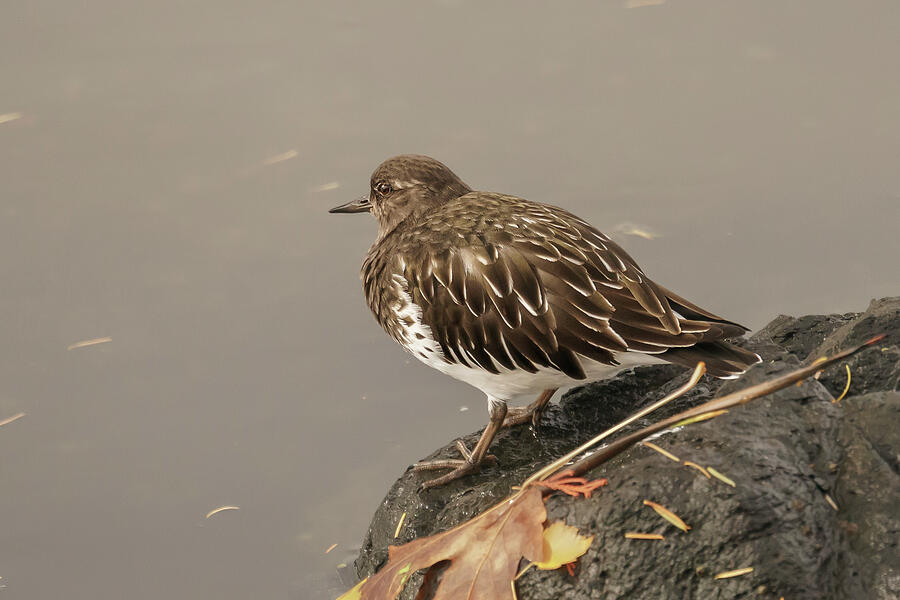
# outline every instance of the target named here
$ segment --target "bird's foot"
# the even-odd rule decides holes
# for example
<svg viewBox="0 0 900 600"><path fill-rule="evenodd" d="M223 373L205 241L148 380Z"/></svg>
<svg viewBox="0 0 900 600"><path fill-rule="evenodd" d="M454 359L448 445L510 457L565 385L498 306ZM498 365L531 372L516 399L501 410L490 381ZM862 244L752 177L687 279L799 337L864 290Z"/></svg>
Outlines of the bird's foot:
<svg viewBox="0 0 900 600"><path fill-rule="evenodd" d="M533 428L537 430L545 408L532 405L522 407L509 407L507 415L503 422L503 427L509 427L530 422Z"/></svg>
<svg viewBox="0 0 900 600"><path fill-rule="evenodd" d="M546 408L556 389L550 389L542 392L540 396L534 401L525 407L514 407L508 408L502 426L507 427L522 424L530 421L534 430L537 431L542 417Z"/></svg>
<svg viewBox="0 0 900 600"><path fill-rule="evenodd" d="M428 461L421 461L413 465L413 471L418 472L445 469L452 469L449 473L422 483L421 488L423 490L444 485L469 474L479 472L482 465L488 463L496 463L497 459L494 455L485 455L481 461L475 462L472 453L462 440L458 440L455 445L464 459L439 459Z"/></svg>

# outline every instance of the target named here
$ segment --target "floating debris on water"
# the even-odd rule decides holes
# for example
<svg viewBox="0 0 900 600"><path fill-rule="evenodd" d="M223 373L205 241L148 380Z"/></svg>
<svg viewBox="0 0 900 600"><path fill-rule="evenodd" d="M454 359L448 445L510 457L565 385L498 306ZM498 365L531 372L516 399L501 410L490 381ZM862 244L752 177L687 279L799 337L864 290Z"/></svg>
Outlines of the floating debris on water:
<svg viewBox="0 0 900 600"><path fill-rule="evenodd" d="M205 518L208 519L212 516L219 513L225 511L234 510L238 510L241 508L237 506L222 506L212 510L206 514Z"/></svg>
<svg viewBox="0 0 900 600"><path fill-rule="evenodd" d="M665 4L666 0L626 0L624 6L627 9L641 8L642 7L659 6Z"/></svg>
<svg viewBox="0 0 900 600"><path fill-rule="evenodd" d="M101 337L77 342L68 346L66 350L71 350L105 343L113 341L111 337Z"/></svg>
<svg viewBox="0 0 900 600"><path fill-rule="evenodd" d="M10 122L22 118L23 114L19 112L12 112L10 113L0 114L0 124Z"/></svg>
<svg viewBox="0 0 900 600"><path fill-rule="evenodd" d="M20 412L8 418L0 420L0 427L11 423L25 416L25 412Z"/></svg>
<svg viewBox="0 0 900 600"><path fill-rule="evenodd" d="M341 183L334 181L317 186L312 189L312 192L324 192L334 190L339 188Z"/></svg>
<svg viewBox="0 0 900 600"><path fill-rule="evenodd" d="M263 161L263 165L267 166L275 164L289 160L294 158L298 156L298 150L293 149L283 153L273 156Z"/></svg>
<svg viewBox="0 0 900 600"><path fill-rule="evenodd" d="M646 226L626 222L616 225L612 230L613 232L625 235L637 236L647 240L653 240L661 236Z"/></svg>

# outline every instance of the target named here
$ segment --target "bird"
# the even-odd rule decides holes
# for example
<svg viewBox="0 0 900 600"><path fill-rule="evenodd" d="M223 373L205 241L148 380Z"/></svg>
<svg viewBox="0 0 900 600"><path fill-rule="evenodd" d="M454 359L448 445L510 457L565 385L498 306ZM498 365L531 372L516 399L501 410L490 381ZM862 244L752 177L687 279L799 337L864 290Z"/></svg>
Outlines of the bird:
<svg viewBox="0 0 900 600"><path fill-rule="evenodd" d="M735 378L761 359L758 355L727 341L744 333L748 328L710 313L651 280L624 249L586 221L559 207L495 192L473 190L444 164L425 155L405 154L386 159L371 175L368 194L329 210L333 213L371 213L378 223L377 237L364 258L360 274L367 305L385 332L421 362L481 390L487 397L489 422L472 450L458 439L459 459L440 459L413 464L414 471L450 470L421 484L424 489L443 485L478 470L492 457L487 451L500 428L530 422L535 426L557 388L609 377L633 365L664 362L693 367L702 360L710 376ZM507 406L511 401L537 396L528 406Z"/></svg>

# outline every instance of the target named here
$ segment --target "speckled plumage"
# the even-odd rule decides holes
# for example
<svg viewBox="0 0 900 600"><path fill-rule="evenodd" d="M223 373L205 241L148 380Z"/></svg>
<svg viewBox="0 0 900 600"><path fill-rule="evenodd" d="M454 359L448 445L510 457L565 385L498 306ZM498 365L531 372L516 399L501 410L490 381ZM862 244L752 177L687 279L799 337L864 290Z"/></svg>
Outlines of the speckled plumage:
<svg viewBox="0 0 900 600"><path fill-rule="evenodd" d="M439 203L381 235L365 257L362 274L367 301L380 324L396 340L409 349L413 342L404 332L414 324L412 315L398 316L411 299L440 348L443 360L497 374L501 368L535 372L541 367L556 369L576 380L584 379L583 359L614 365L621 352L640 352L683 364L683 355L675 350L703 344L697 351L707 350L710 373L727 376L742 372L756 355L714 344L727 337L741 334L746 329L694 306L648 279L625 251L585 221L560 208L495 193L470 191ZM429 362L433 351L418 349L417 358Z"/></svg>
<svg viewBox="0 0 900 600"><path fill-rule="evenodd" d="M421 361L483 390L491 400L501 401L592 377L603 377L627 365L660 360L691 366L703 359L710 374L723 377L736 376L760 358L724 340L747 331L744 327L710 313L653 282L621 247L583 220L561 208L493 192L473 191L439 161L423 156L405 155L387 160L373 172L369 196L332 210L336 212L373 212L379 223L379 235L364 259L361 275L368 305L383 329Z"/></svg>

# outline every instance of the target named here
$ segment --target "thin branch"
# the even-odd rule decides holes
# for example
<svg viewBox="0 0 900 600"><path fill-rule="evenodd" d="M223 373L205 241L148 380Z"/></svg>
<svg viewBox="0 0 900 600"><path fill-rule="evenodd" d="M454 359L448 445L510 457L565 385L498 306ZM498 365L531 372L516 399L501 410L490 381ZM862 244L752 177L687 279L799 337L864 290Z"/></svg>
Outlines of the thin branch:
<svg viewBox="0 0 900 600"><path fill-rule="evenodd" d="M560 468L607 437L627 426L636 420L654 411L682 395L694 387L705 372L705 366L704 362L699 362L688 382L667 396L653 404L641 410L600 434L533 474L522 484L523 488L534 481L545 479Z"/></svg>
<svg viewBox="0 0 900 600"><path fill-rule="evenodd" d="M582 475L653 434L671 427L683 420L707 413L734 407L785 388L814 374L829 365L844 359L877 342L884 338L883 333L857 346L841 352L833 356L790 372L775 379L761 383L710 401L661 421L615 441L606 447L583 459L568 468L576 476Z"/></svg>

